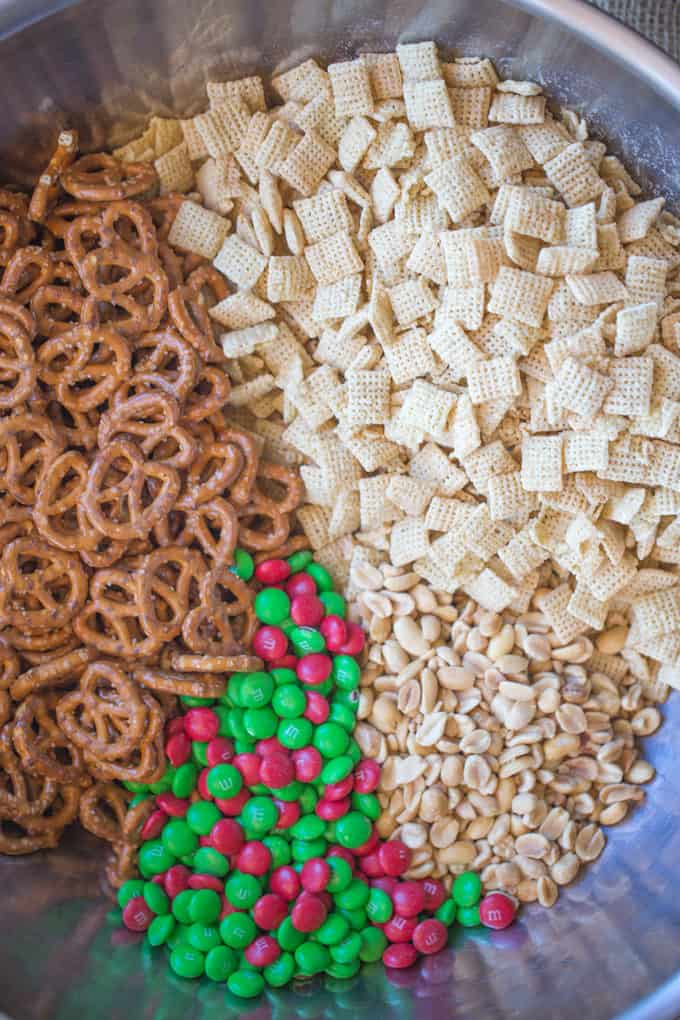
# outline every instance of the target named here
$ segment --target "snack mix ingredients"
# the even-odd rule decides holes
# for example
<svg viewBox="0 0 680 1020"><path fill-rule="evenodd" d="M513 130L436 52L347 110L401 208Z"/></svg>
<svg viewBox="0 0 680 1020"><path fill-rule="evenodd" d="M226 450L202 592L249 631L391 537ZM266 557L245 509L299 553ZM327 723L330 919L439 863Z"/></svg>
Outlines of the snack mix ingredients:
<svg viewBox="0 0 680 1020"><path fill-rule="evenodd" d="M259 77L207 82L208 110L186 121L152 117L143 135L106 154L79 156L77 133L65 130L32 195L0 190L0 853L19 854L52 847L74 819L113 847L106 871L127 928L166 950L176 975L222 982L239 998L320 974L350 979L365 961L402 969L446 946L451 924L505 928L521 903L555 904L560 890L605 849L605 829L625 819L655 775L637 739L655 733L670 687L680 687L680 223L641 188L572 110L549 110L538 84L500 79L489 59L441 60L434 42L423 42L322 67L311 59L271 78L272 107Z"/></svg>

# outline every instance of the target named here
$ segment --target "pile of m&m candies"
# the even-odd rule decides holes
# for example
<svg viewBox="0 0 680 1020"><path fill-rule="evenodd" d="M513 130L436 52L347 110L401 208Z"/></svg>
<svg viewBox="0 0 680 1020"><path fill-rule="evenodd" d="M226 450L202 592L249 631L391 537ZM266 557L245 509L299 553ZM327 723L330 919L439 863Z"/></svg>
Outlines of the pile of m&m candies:
<svg viewBox="0 0 680 1020"><path fill-rule="evenodd" d="M234 995L246 998L257 996L267 985L280 988L295 978L325 973L334 978L352 978L363 963L381 959L389 968L404 968L446 946L450 925L505 927L514 919L515 903L501 892L481 897L481 880L472 872L457 876L450 894L437 879L407 880L411 852L400 840L381 841L374 825L382 810L376 792L381 770L375 761L363 760L353 734L359 697L360 667L357 658L365 645L362 628L346 619L346 608L327 571L306 551L254 565L247 553L239 552L234 569L259 587L253 603L259 626L251 643L265 670L230 676L226 695L218 699L182 698L184 713L166 724L167 769L162 781L149 787L129 783L137 797L155 797L154 808L144 826L138 857L140 878L127 881L117 893L124 925L133 932L144 932L151 946L167 946L172 970L179 976L224 982Z"/></svg>

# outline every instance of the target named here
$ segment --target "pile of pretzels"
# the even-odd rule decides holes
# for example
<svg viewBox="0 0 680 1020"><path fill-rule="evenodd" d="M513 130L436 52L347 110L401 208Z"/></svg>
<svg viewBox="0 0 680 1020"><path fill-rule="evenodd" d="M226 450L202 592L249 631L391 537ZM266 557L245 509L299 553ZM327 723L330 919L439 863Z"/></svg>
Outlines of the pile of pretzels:
<svg viewBox="0 0 680 1020"><path fill-rule="evenodd" d="M144 801L127 813L128 793L114 781L153 783L164 773L163 727L179 696L220 697L231 672L258 668L260 661L248 653L255 623L252 589L232 568L236 547L259 556L285 555L306 544L291 535L291 514L302 498L301 479L288 468L261 460L261 440L230 422L227 409L231 385L227 362L215 339L208 309L230 293L226 279L205 259L172 247L166 240L182 196L160 196L153 166L120 162L105 153L77 158L77 138L67 131L31 197L0 190L0 853L19 854L56 845L65 826L76 818L118 848L112 879L126 878L145 818Z"/></svg>

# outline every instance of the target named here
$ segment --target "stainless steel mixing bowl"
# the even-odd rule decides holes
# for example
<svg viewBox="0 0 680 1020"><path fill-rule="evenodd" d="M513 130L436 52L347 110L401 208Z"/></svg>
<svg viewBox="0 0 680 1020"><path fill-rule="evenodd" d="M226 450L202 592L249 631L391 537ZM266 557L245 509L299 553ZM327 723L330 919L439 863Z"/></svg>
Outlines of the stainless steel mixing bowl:
<svg viewBox="0 0 680 1020"><path fill-rule="evenodd" d="M680 694L665 706L666 723L645 750L658 771L646 804L610 833L607 851L576 885L564 890L555 909L527 908L518 924L505 932L460 934L448 952L390 980L377 964L349 983L272 993L252 1007L230 998L223 988L173 979L159 951L144 950L106 918L109 905L99 892L100 845L74 832L59 850L22 859L0 859L0 1007L15 1020L115 1020L200 1020L237 1016L342 1020L398 1010L402 1020L430 1018L553 1020L676 1020L680 1015L680 894L677 886L680 851L680 770L672 759L680 722ZM203 101L205 79L290 65L314 54L326 59L348 56L360 49L390 50L398 42L433 38L453 54L490 54L507 76L540 80L550 95L580 110L645 183L677 203L680 196L680 69L655 48L580 0L130 0L47 3L42 0L0 0L0 177L32 181L59 126L77 124L93 148L133 135L150 112L194 113Z"/></svg>

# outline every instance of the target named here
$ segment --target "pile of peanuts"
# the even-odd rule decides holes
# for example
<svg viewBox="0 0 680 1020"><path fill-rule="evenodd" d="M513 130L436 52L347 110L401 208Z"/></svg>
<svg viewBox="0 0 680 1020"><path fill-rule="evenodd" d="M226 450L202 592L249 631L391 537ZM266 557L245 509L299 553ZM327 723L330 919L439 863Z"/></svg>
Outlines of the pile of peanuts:
<svg viewBox="0 0 680 1020"><path fill-rule="evenodd" d="M634 804L644 799L643 785L654 777L654 768L641 757L636 738L654 733L662 719L652 699L653 691L620 655L628 632L623 617L595 639L597 647L585 635L562 648L542 613L535 608L541 589L524 615L487 612L465 596L436 591L407 569L361 561L353 565L350 581L355 610L370 636L367 665L363 671L356 737L363 753L383 765L379 796L383 811L377 825L382 838L397 837L414 851L409 878L437 877L450 887L456 874L472 869L480 872L485 889L502 889L523 901L553 906L562 887L575 879L584 863L597 859L606 844L603 828L622 822Z"/></svg>

